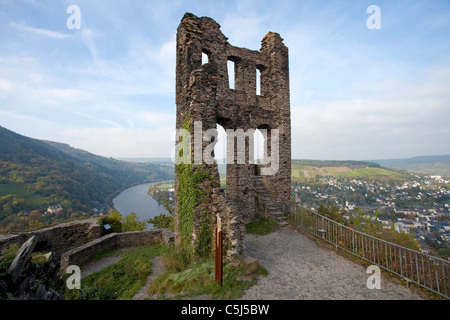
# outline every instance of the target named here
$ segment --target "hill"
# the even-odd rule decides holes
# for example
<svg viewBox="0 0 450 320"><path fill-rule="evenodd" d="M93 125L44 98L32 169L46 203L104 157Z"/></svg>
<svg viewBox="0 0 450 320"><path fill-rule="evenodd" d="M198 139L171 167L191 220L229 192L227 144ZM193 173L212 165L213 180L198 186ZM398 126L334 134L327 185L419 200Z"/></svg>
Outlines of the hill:
<svg viewBox="0 0 450 320"><path fill-rule="evenodd" d="M431 175L438 175L446 177L450 177L450 155L441 155L437 156L421 156L403 159L396 159L374 160L371 161L386 167L399 169L406 170L417 173Z"/></svg>
<svg viewBox="0 0 450 320"><path fill-rule="evenodd" d="M62 204L64 211L60 219L67 219L77 212L88 211L93 207L93 203L105 203L106 199L123 188L137 183L173 179L173 171L172 167L150 163L134 163L98 156L82 150L73 148L66 144L39 140L23 136L4 128L0 126L0 228L10 224L16 213L22 210L31 210L40 209L40 214L50 204ZM38 214L34 214L38 218L42 218Z"/></svg>
<svg viewBox="0 0 450 320"><path fill-rule="evenodd" d="M327 160L323 161L317 160L292 160L292 181L300 181L318 177L319 176L324 177L328 176L335 177L360 178L369 178L375 180L381 180L406 181L411 176L406 172L401 170L385 168L376 163L365 161L351 161L353 160L343 161Z"/></svg>
<svg viewBox="0 0 450 320"><path fill-rule="evenodd" d="M156 157L154 158L118 158L118 160L133 162L155 163L168 163L172 164L174 163L172 159L171 158L163 157Z"/></svg>

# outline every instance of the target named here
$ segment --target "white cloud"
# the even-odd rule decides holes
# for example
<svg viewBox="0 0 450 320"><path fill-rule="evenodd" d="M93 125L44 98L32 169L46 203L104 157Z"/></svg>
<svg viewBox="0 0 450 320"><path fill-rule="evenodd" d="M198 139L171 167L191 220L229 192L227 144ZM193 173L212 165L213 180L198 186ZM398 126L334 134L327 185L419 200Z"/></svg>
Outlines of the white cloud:
<svg viewBox="0 0 450 320"><path fill-rule="evenodd" d="M53 88L49 89L46 89L43 93L53 99L57 99L63 103L69 101L71 101L81 99L86 99L92 96L91 95L91 94L85 91L74 89L62 89Z"/></svg>
<svg viewBox="0 0 450 320"><path fill-rule="evenodd" d="M13 28L17 29L20 33L24 34L28 34L38 36L43 36L55 39L64 39L69 37L72 35L59 32L41 28L30 27L23 22L19 23L15 22L10 22L10 24Z"/></svg>
<svg viewBox="0 0 450 320"><path fill-rule="evenodd" d="M169 143L173 129L172 127L164 127L157 130L145 129L111 128L92 128L70 129L61 132L61 137L67 142L73 146L104 156L119 157L170 157L174 144Z"/></svg>
<svg viewBox="0 0 450 320"><path fill-rule="evenodd" d="M145 126L151 125L152 127L169 126L171 125L175 126L175 114L169 114L161 112L157 112L145 110L140 110L132 113L129 119L132 123L141 123Z"/></svg>
<svg viewBox="0 0 450 320"><path fill-rule="evenodd" d="M264 22L267 21L267 16L256 15L250 11L243 14L234 12L232 13L226 14L221 24L221 30L229 39L230 44L239 47L245 47L251 50L259 50L261 46L261 41L265 35L269 30L264 26Z"/></svg>
<svg viewBox="0 0 450 320"><path fill-rule="evenodd" d="M450 118L450 95L447 89L450 85L450 72L445 72L441 69L433 69L424 83L415 84L397 80L397 86L391 86L392 82L377 83L371 99L347 100L339 100L320 102L308 106L304 105L297 105L292 108L292 124L294 157L298 158L341 159L368 159L404 157L427 154L441 154L450 152L450 128L447 123Z"/></svg>
<svg viewBox="0 0 450 320"><path fill-rule="evenodd" d="M11 81L3 79L0 78L0 92L3 91L8 91L12 89L14 85Z"/></svg>
<svg viewBox="0 0 450 320"><path fill-rule="evenodd" d="M126 40L127 44L127 50L113 58L108 57L108 52L104 52L97 47L96 40L101 39L103 36L91 29L83 29L81 34L81 39L89 51L92 59L81 63L76 67L72 66L69 70L77 79L83 79L84 87L99 95L118 96L127 96L147 94L166 95L173 94L175 85L175 47L176 45L175 34L165 42L154 45L149 39L143 38L136 34L129 34Z"/></svg>

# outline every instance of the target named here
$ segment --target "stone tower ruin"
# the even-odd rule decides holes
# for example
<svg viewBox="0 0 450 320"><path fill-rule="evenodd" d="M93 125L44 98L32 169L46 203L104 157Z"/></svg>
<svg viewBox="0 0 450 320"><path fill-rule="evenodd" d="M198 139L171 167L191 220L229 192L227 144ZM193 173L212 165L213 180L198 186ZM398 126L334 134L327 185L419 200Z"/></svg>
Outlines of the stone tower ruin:
<svg viewBox="0 0 450 320"><path fill-rule="evenodd" d="M220 25L209 17L199 17L186 12L177 30L176 80L177 129L186 128L186 120L190 120L189 136L185 142L190 144L191 160L195 168L201 166L211 174L196 186L203 191L203 201L194 208L191 239L194 244L198 241L202 226L205 222L203 212L208 212L221 217L224 238L229 244L228 256L238 255L242 253L242 238L244 234L244 224L262 217L272 218L282 223L284 207L291 200L291 134L288 50L279 34L270 32L263 38L260 51L251 50L230 45L220 29ZM227 132L228 157L232 156L232 161L226 163L226 191L221 190L217 163L202 159L202 154L211 152L211 144L215 138L208 138L207 130L217 128L217 124L221 125ZM265 147L263 164L253 164L253 136L256 129L264 133ZM180 217L179 190L180 184L177 170L175 170L175 241L180 242ZM230 88L228 67L234 64L234 88ZM202 58L206 54L208 62L202 64ZM243 137L244 144L239 145L239 138ZM177 144L185 138L181 138L177 135ZM259 79L260 89L257 93L257 83Z"/></svg>

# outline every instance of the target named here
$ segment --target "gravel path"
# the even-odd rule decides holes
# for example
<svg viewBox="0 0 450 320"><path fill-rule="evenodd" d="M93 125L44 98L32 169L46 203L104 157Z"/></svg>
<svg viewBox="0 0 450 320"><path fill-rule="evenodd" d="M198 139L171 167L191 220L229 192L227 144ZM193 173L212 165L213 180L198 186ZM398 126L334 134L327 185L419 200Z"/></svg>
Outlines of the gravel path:
<svg viewBox="0 0 450 320"><path fill-rule="evenodd" d="M357 300L400 300L422 299L418 295L394 281L383 276L383 271L381 271L381 289L368 289L366 284L370 274L366 273L366 268L339 255L334 251L324 246L317 245L315 241L290 226L279 229L269 235L261 236L248 234L245 239L247 254L255 258L266 268L269 273L267 277L261 277L256 285L250 288L242 298L250 300L344 300L348 299Z"/></svg>

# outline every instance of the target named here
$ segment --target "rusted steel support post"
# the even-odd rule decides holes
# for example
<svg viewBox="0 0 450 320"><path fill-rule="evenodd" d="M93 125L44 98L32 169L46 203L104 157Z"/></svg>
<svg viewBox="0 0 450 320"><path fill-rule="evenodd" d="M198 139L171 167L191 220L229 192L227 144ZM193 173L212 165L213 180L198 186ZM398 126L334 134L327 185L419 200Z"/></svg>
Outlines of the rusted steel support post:
<svg viewBox="0 0 450 320"><path fill-rule="evenodd" d="M215 278L216 282L218 285L222 285L223 281L223 248L222 239L221 220L219 216L217 214L217 225L215 229L216 238L215 255Z"/></svg>

